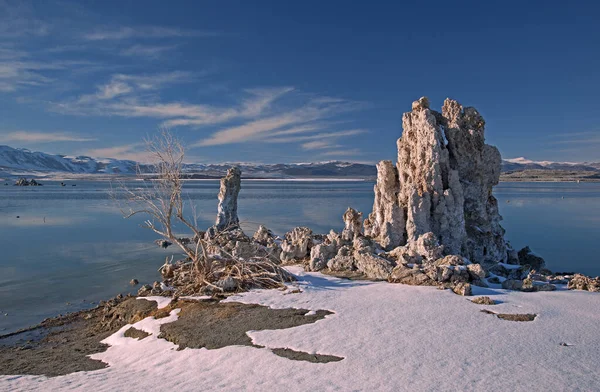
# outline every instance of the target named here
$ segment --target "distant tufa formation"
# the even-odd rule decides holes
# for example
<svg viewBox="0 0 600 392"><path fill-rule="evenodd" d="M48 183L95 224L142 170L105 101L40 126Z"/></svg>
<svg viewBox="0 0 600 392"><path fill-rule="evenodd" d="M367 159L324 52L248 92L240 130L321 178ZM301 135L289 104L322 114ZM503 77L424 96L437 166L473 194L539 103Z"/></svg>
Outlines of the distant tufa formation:
<svg viewBox="0 0 600 392"><path fill-rule="evenodd" d="M218 210L215 226L219 232L228 228L237 228L239 224L239 221L237 213L237 200L241 185L241 171L237 166L229 169L225 177L221 179L220 186Z"/></svg>
<svg viewBox="0 0 600 392"><path fill-rule="evenodd" d="M498 150L484 142L484 120L473 107L463 108L457 101L446 99L440 113L430 109L428 99L422 98L413 103L412 111L403 115L403 135L398 141L398 162L382 161L377 165L378 174L372 213L363 221L363 214L349 207L343 215L344 229L340 232L332 231L326 235L313 234L310 228L296 227L280 239L262 225L252 238L245 235L239 226L237 199L240 189L240 169L232 168L221 182L217 220L205 235L209 254L221 259L234 258L250 261L267 259L276 264L302 263L309 270L349 277L359 277L415 285L433 285L452 289L456 294L471 295L471 284L486 287L490 284L500 284L506 289L529 291L555 290L554 284L569 284L569 288L600 291L600 279L591 279L581 275L554 276L545 266L544 260L526 247L517 253L505 240L497 203L491 189L499 182L501 158Z"/></svg>
<svg viewBox="0 0 600 392"><path fill-rule="evenodd" d="M16 181L15 186L41 186L42 184L38 182L34 179L31 179L31 181L29 181L25 178L20 178L20 179Z"/></svg>

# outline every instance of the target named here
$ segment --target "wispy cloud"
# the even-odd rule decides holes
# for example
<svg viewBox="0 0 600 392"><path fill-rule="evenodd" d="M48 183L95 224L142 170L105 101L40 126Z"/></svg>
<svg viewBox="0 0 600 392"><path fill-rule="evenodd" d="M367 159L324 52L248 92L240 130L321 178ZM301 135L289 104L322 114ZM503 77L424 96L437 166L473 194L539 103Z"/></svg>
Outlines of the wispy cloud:
<svg viewBox="0 0 600 392"><path fill-rule="evenodd" d="M56 60L50 59L45 61L32 59L29 53L6 45L0 47L0 92L12 92L22 88L34 86L44 86L55 81L54 73L70 70L72 71L90 65L89 61Z"/></svg>
<svg viewBox="0 0 600 392"><path fill-rule="evenodd" d="M0 134L0 142L5 143L42 143L65 142L88 142L98 140L95 138L85 137L69 133L59 132L42 132L20 131L14 131Z"/></svg>
<svg viewBox="0 0 600 392"><path fill-rule="evenodd" d="M153 58L157 58L170 51L176 49L178 45L159 46L145 45L141 45L137 44L121 50L119 54L126 56L131 56Z"/></svg>
<svg viewBox="0 0 600 392"><path fill-rule="evenodd" d="M546 143L553 146L563 146L567 147L571 146L576 147L578 146L587 147L591 145L595 145L600 144L600 130L592 130L594 131L573 132L569 133L569 132L558 134L548 135L548 139L549 139Z"/></svg>
<svg viewBox="0 0 600 392"><path fill-rule="evenodd" d="M585 137L574 138L566 140L558 140L549 142L550 144L559 145L565 145L586 144L584 145L592 144L596 144L600 143L600 135L595 136Z"/></svg>
<svg viewBox="0 0 600 392"><path fill-rule="evenodd" d="M191 37L213 37L221 35L221 33L209 31L187 30L176 28L153 26L141 26L139 27L104 27L84 35L85 39L92 41L114 40L155 38Z"/></svg>
<svg viewBox="0 0 600 392"><path fill-rule="evenodd" d="M342 147L341 145L337 144L333 144L332 142L324 140L315 140L317 141L306 142L308 143L303 143L301 146L303 150L316 150L333 148L337 148Z"/></svg>
<svg viewBox="0 0 600 392"><path fill-rule="evenodd" d="M348 137L357 135L362 134L367 132L366 130L358 129L352 130L346 130L331 132L327 132L319 133L311 135L300 136L281 138L276 138L265 140L265 142L272 143L291 143L307 141L315 140L316 141L322 141L322 139L337 139L343 137Z"/></svg>
<svg viewBox="0 0 600 392"><path fill-rule="evenodd" d="M263 141L271 143L282 143L317 139L321 137L331 137L330 134L324 134L307 136L277 137L286 133L291 134L318 131L323 124L317 124L325 119L333 117L345 112L357 109L357 104L349 101L330 101L318 99L314 99L299 108L285 110L279 114L251 121L245 124L220 130L214 133L209 137L196 143L195 146L210 146L251 141Z"/></svg>
<svg viewBox="0 0 600 392"><path fill-rule="evenodd" d="M51 103L50 108L54 111L65 114L82 115L96 115L101 114L137 117L134 113L126 113L137 105L135 100L138 93L151 90L156 90L166 85L174 84L192 80L194 76L191 72L176 71L151 75L137 75L117 74L113 75L107 83L97 86L97 91L92 94L84 94L73 100L64 102ZM132 95L134 97L124 101L116 101L114 99Z"/></svg>
<svg viewBox="0 0 600 392"><path fill-rule="evenodd" d="M101 148L89 149L82 152L82 155L100 158L109 158L131 160L142 162L149 162L151 159L151 154L147 151L145 143L133 143L129 144L109 147Z"/></svg>
<svg viewBox="0 0 600 392"><path fill-rule="evenodd" d="M353 148L355 149L341 150L335 150L324 152L321 154L322 156L335 157L344 157L349 158L364 155L364 153L359 149Z"/></svg>

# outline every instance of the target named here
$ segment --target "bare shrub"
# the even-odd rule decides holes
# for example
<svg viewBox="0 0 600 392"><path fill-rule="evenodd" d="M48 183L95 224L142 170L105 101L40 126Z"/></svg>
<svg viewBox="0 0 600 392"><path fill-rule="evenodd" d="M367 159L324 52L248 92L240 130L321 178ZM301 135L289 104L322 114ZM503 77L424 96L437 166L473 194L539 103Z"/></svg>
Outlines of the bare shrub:
<svg viewBox="0 0 600 392"><path fill-rule="evenodd" d="M189 295L200 292L208 286L214 291L237 291L256 287L267 288L281 287L286 282L293 280L290 274L266 258L257 259L249 262L236 258L222 250L220 254L225 254L226 258L211 256L206 250L218 246L217 240L233 228L226 228L212 238L205 236L205 232L198 229L197 219L193 204L188 202L191 215L187 215L185 210L186 204L183 198L183 165L185 150L182 143L168 131L162 131L159 135L146 141L147 149L150 154L153 174L156 178L151 181L144 181L145 187L133 189L122 184L119 188L126 196L126 206L120 209L126 219L142 213L148 217L142 226L158 234L164 240L176 245L186 256L185 260L172 264L173 257L168 258L160 270L164 278L174 287L177 294ZM191 238L176 236L174 229L175 224L181 225L191 232ZM233 279L236 290L217 284L229 278ZM138 167L138 176L143 175Z"/></svg>

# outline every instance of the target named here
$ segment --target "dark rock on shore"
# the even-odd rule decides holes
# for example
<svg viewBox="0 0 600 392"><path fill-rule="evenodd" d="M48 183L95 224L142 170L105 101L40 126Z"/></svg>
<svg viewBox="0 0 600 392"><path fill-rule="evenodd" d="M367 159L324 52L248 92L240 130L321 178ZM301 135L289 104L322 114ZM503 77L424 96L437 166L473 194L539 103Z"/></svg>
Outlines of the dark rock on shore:
<svg viewBox="0 0 600 392"><path fill-rule="evenodd" d="M38 325L11 334L0 336L0 375L14 375L18 374L43 375L50 377L68 374L79 371L89 371L105 368L106 364L100 361L90 359L88 355L105 351L109 346L99 343L126 324L138 321L146 317L156 310L157 304L153 301L137 300L132 297L122 297L105 301L95 308L45 320Z"/></svg>
<svg viewBox="0 0 600 392"><path fill-rule="evenodd" d="M526 246L518 252L519 264L524 265L529 265L533 269L539 271L545 267L545 260L539 256L534 254L528 246Z"/></svg>
<svg viewBox="0 0 600 392"><path fill-rule="evenodd" d="M31 181L29 181L25 178L20 178L20 179L16 181L15 186L41 186L42 184L38 182L34 179L31 179Z"/></svg>

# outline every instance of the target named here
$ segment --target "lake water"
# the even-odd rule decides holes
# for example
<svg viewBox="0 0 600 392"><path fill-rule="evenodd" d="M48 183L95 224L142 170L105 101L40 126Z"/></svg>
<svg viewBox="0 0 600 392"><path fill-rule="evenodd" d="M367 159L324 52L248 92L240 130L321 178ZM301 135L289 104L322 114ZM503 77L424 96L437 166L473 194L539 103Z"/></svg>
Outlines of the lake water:
<svg viewBox="0 0 600 392"><path fill-rule="evenodd" d="M57 183L47 182L41 187L0 186L0 234L3 244L0 256L0 334L36 323L47 317L80 309L120 293L135 292L128 282L134 277L144 284L160 279L157 270L176 249L161 249L152 242L159 237L140 226L144 217L123 219L116 201L109 197L110 184L106 182L78 181L63 188ZM526 244L545 258L550 269L559 271L572 270L596 276L600 274L600 260L597 249L600 238L600 183L501 183L494 191L499 203L507 238L518 250ZM242 181L239 203L239 214L246 232L250 235L260 223L281 235L295 226L307 226L319 233L327 233L331 229L340 230L343 226L341 216L349 205L366 214L371 210L373 199L373 182L256 181ZM200 228L213 225L217 205L218 181L192 181L185 185L186 198L195 206ZM129 187L140 187L143 183L129 183Z"/></svg>

